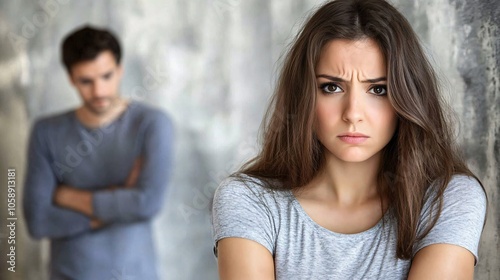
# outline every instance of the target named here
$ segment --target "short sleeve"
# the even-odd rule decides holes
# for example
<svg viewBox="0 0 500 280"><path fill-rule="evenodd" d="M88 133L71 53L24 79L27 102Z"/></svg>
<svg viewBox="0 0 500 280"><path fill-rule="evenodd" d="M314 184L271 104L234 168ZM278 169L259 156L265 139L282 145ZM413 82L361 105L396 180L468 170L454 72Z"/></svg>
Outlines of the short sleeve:
<svg viewBox="0 0 500 280"><path fill-rule="evenodd" d="M487 202L485 193L479 182L473 178L461 175L456 175L450 181L444 192L442 211L435 225L428 234L423 239L416 243L413 252L414 256L420 249L433 244L450 244L460 246L468 250L474 255L476 265L478 260L478 247L485 219ZM432 220L437 211L437 206L431 208L431 199L428 199L424 205L418 230L420 234Z"/></svg>
<svg viewBox="0 0 500 280"><path fill-rule="evenodd" d="M250 182L243 182L238 179L230 178L222 182L215 192L212 210L212 218L213 234L215 243L214 252L217 257L217 242L223 238L234 237L249 239L262 245L268 249L273 255L274 247L274 225L272 212L263 197L265 195L261 187Z"/></svg>

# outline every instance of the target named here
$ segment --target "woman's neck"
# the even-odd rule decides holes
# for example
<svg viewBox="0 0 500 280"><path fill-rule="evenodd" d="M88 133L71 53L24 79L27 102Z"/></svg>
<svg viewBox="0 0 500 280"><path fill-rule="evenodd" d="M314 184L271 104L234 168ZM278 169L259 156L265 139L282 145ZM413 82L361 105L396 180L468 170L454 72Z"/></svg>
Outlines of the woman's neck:
<svg viewBox="0 0 500 280"><path fill-rule="evenodd" d="M370 200L377 199L379 196L377 188L377 178L379 170L380 160L381 154L379 153L364 162L348 162L342 161L330 154L326 156L325 164L315 177L304 189L305 194L312 190L314 195L323 200L327 200L332 201L339 205L353 206L365 203Z"/></svg>

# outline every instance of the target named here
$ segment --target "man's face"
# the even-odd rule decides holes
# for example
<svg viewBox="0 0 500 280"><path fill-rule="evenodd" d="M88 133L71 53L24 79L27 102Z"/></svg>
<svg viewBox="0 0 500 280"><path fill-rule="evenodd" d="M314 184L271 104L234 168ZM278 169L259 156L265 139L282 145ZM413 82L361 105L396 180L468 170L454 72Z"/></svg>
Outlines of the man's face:
<svg viewBox="0 0 500 280"><path fill-rule="evenodd" d="M72 66L70 76L71 81L79 93L82 99L84 108L90 112L99 115L103 115L110 111L118 102L119 98L118 92L122 74L122 67L117 64L114 56L111 51L102 51L95 59L87 61L80 62Z"/></svg>

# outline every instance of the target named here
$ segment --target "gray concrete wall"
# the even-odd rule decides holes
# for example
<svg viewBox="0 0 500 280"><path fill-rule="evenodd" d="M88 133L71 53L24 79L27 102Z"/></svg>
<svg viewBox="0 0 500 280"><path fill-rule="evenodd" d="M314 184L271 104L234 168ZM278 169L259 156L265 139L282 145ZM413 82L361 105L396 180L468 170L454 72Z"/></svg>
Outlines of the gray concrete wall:
<svg viewBox="0 0 500 280"><path fill-rule="evenodd" d="M17 269L15 273L6 272L6 188L6 168L16 168L17 186L21 187L25 169L25 150L29 127L35 118L77 106L80 101L69 83L59 60L59 45L62 37L76 26L88 22L109 27L119 34L125 50L125 76L122 88L123 95L159 106L170 112L176 124L177 141L175 170L165 208L155 222L155 237L158 245L159 265L164 279L217 279L215 259L212 255L209 215L210 200L219 181L255 153L258 128L275 80L276 61L308 12L323 1L317 0L209 0L174 1L146 0L125 1L71 0L13 1L1 0L0 5L0 181L0 220L0 279L44 279L47 262L47 243L30 240L21 218L17 225ZM458 125L457 138L463 145L470 166L483 181L490 199L488 219L480 246L480 261L476 269L476 279L500 279L499 202L500 124L500 77L499 73L500 5L499 0L393 0L394 4L405 14L418 33L444 81L444 90L457 114ZM16 214L21 217L19 206Z"/></svg>

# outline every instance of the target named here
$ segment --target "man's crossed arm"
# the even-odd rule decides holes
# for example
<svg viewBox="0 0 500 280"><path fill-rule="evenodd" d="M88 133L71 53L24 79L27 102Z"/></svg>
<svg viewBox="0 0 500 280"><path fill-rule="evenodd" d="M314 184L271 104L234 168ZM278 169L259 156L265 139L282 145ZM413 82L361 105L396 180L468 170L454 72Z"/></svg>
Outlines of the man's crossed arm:
<svg viewBox="0 0 500 280"><path fill-rule="evenodd" d="M28 170L24 188L23 203L24 212L30 234L37 239L45 237L52 238L61 238L81 233L100 226L101 223L106 224L117 222L132 222L151 218L160 210L162 205L167 183L171 173L173 157L173 127L171 122L165 114L156 114L143 133L144 140L141 152L141 168L132 168L125 185L116 187L110 185L109 190L100 190L91 192L78 189L73 186L58 185L58 180L52 168L53 154L50 150L51 142L49 135L55 135L50 122L36 122L31 135L28 156Z"/></svg>
<svg viewBox="0 0 500 280"><path fill-rule="evenodd" d="M67 185L59 185L56 189L54 193L53 201L55 205L75 211L79 212L91 218L90 225L91 223L91 228L95 229L103 226L105 224L94 216L93 203L93 191L84 190ZM119 188L131 188L135 186L141 170L143 162L143 158L138 158L135 163L126 180L124 186L110 186L107 191L113 191Z"/></svg>

